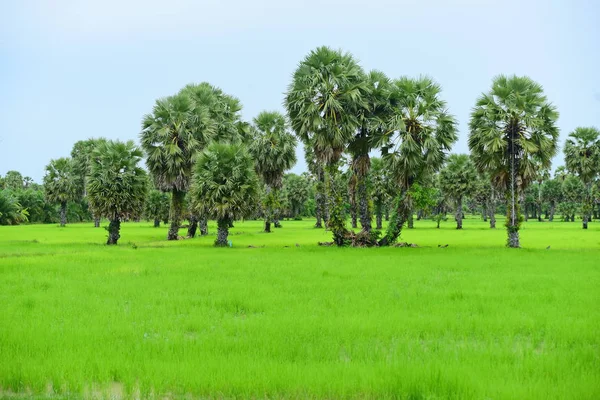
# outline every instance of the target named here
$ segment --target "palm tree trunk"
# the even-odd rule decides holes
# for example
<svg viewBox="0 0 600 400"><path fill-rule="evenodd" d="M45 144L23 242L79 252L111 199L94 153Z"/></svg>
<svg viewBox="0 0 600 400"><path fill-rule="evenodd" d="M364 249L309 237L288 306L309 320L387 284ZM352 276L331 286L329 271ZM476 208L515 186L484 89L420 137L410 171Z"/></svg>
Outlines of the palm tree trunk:
<svg viewBox="0 0 600 400"><path fill-rule="evenodd" d="M370 232L372 229L372 213L369 201L369 196L367 184L367 177L370 167L370 159L368 154L359 157L357 161L358 168L357 173L357 186L358 204L360 223L363 232Z"/></svg>
<svg viewBox="0 0 600 400"><path fill-rule="evenodd" d="M201 236L207 236L208 234L208 220L205 216L201 216L199 219L199 223L200 231Z"/></svg>
<svg viewBox="0 0 600 400"><path fill-rule="evenodd" d="M388 226L386 234L379 242L379 246L387 246L396 242L401 233L404 224L409 219L409 215L412 211L412 200L409 194L409 189L402 189L395 200L394 210Z"/></svg>
<svg viewBox="0 0 600 400"><path fill-rule="evenodd" d="M170 212L170 217L171 223L167 239L170 240L178 240L178 235L179 229L181 225L181 219L185 192L173 188L171 205Z"/></svg>
<svg viewBox="0 0 600 400"><path fill-rule="evenodd" d="M343 206L343 200L342 196L338 191L335 184L335 178L339 172L336 165L330 164L328 167L326 183L329 217L327 224L328 228L330 228L333 234L333 241L338 246L345 246L348 232L345 225L345 218Z"/></svg>
<svg viewBox="0 0 600 400"><path fill-rule="evenodd" d="M94 219L94 227L96 228L100 227L100 218L99 216L95 216Z"/></svg>
<svg viewBox="0 0 600 400"><path fill-rule="evenodd" d="M267 233L271 233L271 223L269 219L270 218L265 218L264 223L264 232Z"/></svg>
<svg viewBox="0 0 600 400"><path fill-rule="evenodd" d="M156 218L154 220L154 228L159 228L160 226L160 219Z"/></svg>
<svg viewBox="0 0 600 400"><path fill-rule="evenodd" d="M116 215L110 220L108 230L108 236L107 245L116 245L120 236L120 218Z"/></svg>
<svg viewBox="0 0 600 400"><path fill-rule="evenodd" d="M407 225L408 229L413 229L414 227L414 214L412 209L411 209L408 216L408 223Z"/></svg>
<svg viewBox="0 0 600 400"><path fill-rule="evenodd" d="M348 195L350 207L351 223L351 227L356 230L357 226L357 213L356 190L357 180L358 178L356 172L353 165L352 174L349 180L348 189ZM355 163L355 160L353 160L353 164Z"/></svg>
<svg viewBox="0 0 600 400"><path fill-rule="evenodd" d="M507 246L513 248L520 248L519 235L520 222L519 213L519 192L517 184L517 180L519 168L518 151L517 137L519 132L519 128L517 124L513 124L510 128L508 144L508 149L510 172L510 190L507 197L507 222L506 222L508 237Z"/></svg>
<svg viewBox="0 0 600 400"><path fill-rule="evenodd" d="M228 244L228 235L230 223L231 221L228 219L219 219L217 222L218 226L217 237L215 241L215 246L220 247L226 247Z"/></svg>
<svg viewBox="0 0 600 400"><path fill-rule="evenodd" d="M264 216L264 233L270 233L271 231L270 226L271 228L272 211L273 213L272 206L274 200L274 196L272 192L272 188L270 185L266 185L265 190Z"/></svg>
<svg viewBox="0 0 600 400"><path fill-rule="evenodd" d="M376 204L375 215L376 213L376 229L381 230L382 228L383 208L383 206L380 201L377 201Z"/></svg>
<svg viewBox="0 0 600 400"><path fill-rule="evenodd" d="M67 203L68 202L64 201L60 203L60 226L63 227L66 225L67 219L66 215L67 207Z"/></svg>
<svg viewBox="0 0 600 400"><path fill-rule="evenodd" d="M457 201L456 218L457 228L455 229L462 229L462 221L463 217L462 208L462 197L458 197Z"/></svg>
<svg viewBox="0 0 600 400"><path fill-rule="evenodd" d="M385 221L389 221L390 219L389 211L390 207L391 206L387 205L385 207Z"/></svg>
<svg viewBox="0 0 600 400"><path fill-rule="evenodd" d="M188 229L187 235L189 238L193 238L196 236L196 232L198 227L198 217L193 214L191 214L189 219L190 223Z"/></svg>
<svg viewBox="0 0 600 400"><path fill-rule="evenodd" d="M549 221L552 222L554 218L555 208L555 203L553 202L551 202L550 207L549 217Z"/></svg>

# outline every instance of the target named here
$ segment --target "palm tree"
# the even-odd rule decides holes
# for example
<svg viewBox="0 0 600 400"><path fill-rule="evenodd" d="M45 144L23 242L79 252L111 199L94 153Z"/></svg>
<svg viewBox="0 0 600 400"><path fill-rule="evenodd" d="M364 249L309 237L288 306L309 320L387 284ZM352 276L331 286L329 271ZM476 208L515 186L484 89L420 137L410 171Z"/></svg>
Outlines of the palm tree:
<svg viewBox="0 0 600 400"><path fill-rule="evenodd" d="M596 178L600 173L600 131L593 127L577 127L569 136L564 148L565 162L567 169L578 175L585 187L585 193L582 206L583 225L583 229L587 229L589 219L593 209L593 197L592 190L593 184Z"/></svg>
<svg viewBox="0 0 600 400"><path fill-rule="evenodd" d="M195 168L195 172L190 194L190 199L195 210L202 215L206 215L217 220L218 230L215 246L226 246L230 222L237 219L243 218L253 211L254 205L258 198L258 179L254 170L253 160L242 144L212 143L199 155Z"/></svg>
<svg viewBox="0 0 600 400"><path fill-rule="evenodd" d="M294 219L299 218L305 207L305 204L308 198L310 182L306 174L298 175L291 173L284 175L283 184L283 189L289 205L289 216Z"/></svg>
<svg viewBox="0 0 600 400"><path fill-rule="evenodd" d="M285 98L285 104L294 132L305 142L312 144L316 157L326 165L327 173L326 182L330 216L328 224L332 231L335 245L342 246L348 243L347 237L349 233L346 228L342 197L333 183L338 172L337 163L359 126L357 111L366 106L363 95L366 90L364 72L351 55L320 46L309 53L296 70Z"/></svg>
<svg viewBox="0 0 600 400"><path fill-rule="evenodd" d="M453 143L457 140L456 121L447 111L445 102L439 98L441 87L430 78L422 77L415 79L404 77L394 81L390 101L393 109L392 120L389 125L395 129L381 133L377 139L377 143L382 149L382 153L388 161L395 185L399 191L393 205L393 213L386 234L380 241L379 245L389 245L395 242L401 233L402 227L412 213L413 206L410 191L412 185L437 172L443 165Z"/></svg>
<svg viewBox="0 0 600 400"><path fill-rule="evenodd" d="M295 137L287 131L285 118L281 113L262 111L254 120L256 134L250 146L250 153L254 159L256 171L266 186L264 209L265 224L264 231L269 233L272 219L278 221L279 211L279 192L282 186L283 173L292 167L296 162L295 150L297 142Z"/></svg>
<svg viewBox="0 0 600 400"><path fill-rule="evenodd" d="M549 214L548 218L551 223L554 219L554 216L557 205L559 204L562 198L562 182L557 178L545 181L542 187L542 199L549 204Z"/></svg>
<svg viewBox="0 0 600 400"><path fill-rule="evenodd" d="M187 94L181 93L177 95L157 100L152 113L145 116L142 123L141 144L146 156L146 164L157 189L172 192L170 212L171 225L167 236L168 240L177 240L183 211L185 194L189 187L192 173L193 159L202 145L197 136L197 126L209 126L209 114L205 111L197 110L194 103Z"/></svg>
<svg viewBox="0 0 600 400"><path fill-rule="evenodd" d="M10 190L0 190L0 225L17 225L23 222L27 222L29 213L27 209L22 207L17 198Z"/></svg>
<svg viewBox="0 0 600 400"><path fill-rule="evenodd" d="M376 136L399 127L392 124L400 120L391 118L393 112L390 98L392 91L392 82L385 74L374 69L365 76L366 88L363 94L364 106L358 109L358 119L359 125L347 149L352 155L351 169L355 178L356 191L360 221L362 230L368 233L371 229L372 211L369 205L368 174L371 165L369 155L375 143Z"/></svg>
<svg viewBox="0 0 600 400"><path fill-rule="evenodd" d="M456 217L457 229L462 229L462 222L463 216L462 205L462 201L465 195L471 193L476 189L477 177L477 172L475 166L467 154L451 154L445 167L440 172L440 183L443 191L453 199L456 206Z"/></svg>
<svg viewBox="0 0 600 400"><path fill-rule="evenodd" d="M548 102L541 86L527 77L507 76L502 75L495 78L490 92L481 94L471 115L469 141L469 145L475 164L480 171L488 171L505 193L507 201L507 215L508 247L519 248L519 230L522 218L518 203L519 195L523 193L529 183L533 181L539 168L549 168L557 147L558 129L555 124L559 114L553 105Z"/></svg>
<svg viewBox="0 0 600 400"><path fill-rule="evenodd" d="M141 150L135 146L133 140L125 143L118 141L107 141L96 145L92 153L87 191L91 207L100 215L107 217L109 221L107 245L116 245L120 236L120 225L123 218L134 218L142 214L146 195L147 181L146 172L138 165L143 154Z"/></svg>
<svg viewBox="0 0 600 400"><path fill-rule="evenodd" d="M153 220L155 229L156 228L160 227L160 221L168 218L169 206L169 201L168 194L155 189L149 192L146 199L145 206L144 214L146 218Z"/></svg>
<svg viewBox="0 0 600 400"><path fill-rule="evenodd" d="M78 199L80 195L80 186L77 174L75 172L71 158L59 158L51 161L46 167L46 173L43 179L45 192L47 200L52 203L60 203L60 226L64 227L67 221L67 203Z"/></svg>

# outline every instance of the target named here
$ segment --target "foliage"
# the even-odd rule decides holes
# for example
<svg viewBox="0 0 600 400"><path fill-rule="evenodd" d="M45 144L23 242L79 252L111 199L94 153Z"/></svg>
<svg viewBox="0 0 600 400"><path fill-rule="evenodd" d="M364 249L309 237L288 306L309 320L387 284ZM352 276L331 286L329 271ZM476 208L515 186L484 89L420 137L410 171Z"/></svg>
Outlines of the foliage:
<svg viewBox="0 0 600 400"><path fill-rule="evenodd" d="M211 143L199 156L196 165L193 183L190 193L190 199L193 203L194 209L200 214L211 218L231 221L244 218L253 210L253 204L258 200L258 179L254 170L253 160L243 146L239 144Z"/></svg>
<svg viewBox="0 0 600 400"><path fill-rule="evenodd" d="M59 158L51 161L46 167L46 173L43 179L46 197L50 203L65 203L77 200L80 196L80 192L78 189L80 186L79 178L75 171L72 159L68 158Z"/></svg>
<svg viewBox="0 0 600 400"><path fill-rule="evenodd" d="M6 189L4 190L0 190L0 225L17 225L23 222L28 222L28 210L22 207L17 198L10 190Z"/></svg>
<svg viewBox="0 0 600 400"><path fill-rule="evenodd" d="M87 190L91 208L98 214L113 220L140 216L143 210L146 192L147 179L145 171L138 165L142 156L141 150L134 145L133 140L125 143L118 141L107 141L96 146L93 151Z"/></svg>
<svg viewBox="0 0 600 400"><path fill-rule="evenodd" d="M557 149L558 129L556 125L558 113L553 105L548 102L541 86L527 77L507 76L500 75L494 79L490 92L482 94L477 100L470 121L469 146L475 164L480 172L490 173L492 179L505 193L510 218L506 225L509 234L508 243L509 247L519 247L518 233L520 222L518 211L518 195L535 179L540 169L549 168Z"/></svg>

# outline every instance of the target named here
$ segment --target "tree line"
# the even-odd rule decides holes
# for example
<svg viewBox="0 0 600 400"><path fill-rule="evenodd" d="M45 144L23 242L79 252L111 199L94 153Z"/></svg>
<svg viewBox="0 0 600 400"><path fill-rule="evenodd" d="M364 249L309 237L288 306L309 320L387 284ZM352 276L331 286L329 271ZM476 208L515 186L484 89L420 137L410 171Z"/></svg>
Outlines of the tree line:
<svg viewBox="0 0 600 400"><path fill-rule="evenodd" d="M50 161L43 182L44 201L59 205L61 225L66 222L70 204L79 202L99 225L99 217L109 218L109 245L118 242L121 220L148 217L158 226L162 220L170 223L167 240L177 240L184 220L188 220L188 237L207 233L207 219L217 219L217 246L226 246L228 231L236 219L262 217L266 233L285 216L315 215L317 227L330 228L336 246L389 246L396 242L405 225L411 226L414 215L443 221L451 208L458 229L462 228L464 211L479 212L494 229L496 211L506 214L507 246L518 247L520 222L529 217L552 221L556 212L571 222L579 214L586 229L591 218L598 218L598 177L600 173L600 132L595 128L578 128L571 132L564 148L565 164L550 180L551 161L558 151L557 110L546 97L540 84L527 77L499 75L476 101L469 122L469 155L449 153L458 136L457 123L442 97L441 87L430 77L390 79L382 71L364 71L351 54L321 46L301 60L284 95L286 115L265 110L248 123L241 118L241 101L209 83L190 84L171 96L159 99L142 121L139 147L131 142L92 139L76 143L70 157ZM18 223L32 217L30 203L5 189L0 196L0 222ZM303 146L308 173L301 175L285 174L296 162L295 149L299 141ZM386 231L382 231L382 218L390 218ZM34 222L49 222L52 206L45 217ZM13 180L8 173L3 185Z"/></svg>

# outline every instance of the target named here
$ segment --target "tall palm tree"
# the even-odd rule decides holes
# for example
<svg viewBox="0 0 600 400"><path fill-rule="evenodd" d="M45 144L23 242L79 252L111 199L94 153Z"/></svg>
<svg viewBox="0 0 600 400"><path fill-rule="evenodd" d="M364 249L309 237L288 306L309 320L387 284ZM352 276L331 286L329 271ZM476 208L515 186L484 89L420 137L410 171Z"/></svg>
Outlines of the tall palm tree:
<svg viewBox="0 0 600 400"><path fill-rule="evenodd" d="M262 111L254 120L256 133L250 147L250 153L254 159L256 171L266 186L266 195L264 207L265 211L265 220L264 231L269 233L273 218L278 219L278 212L279 206L278 201L284 172L292 167L296 162L295 150L297 142L295 137L287 131L285 117L277 112Z"/></svg>
<svg viewBox="0 0 600 400"><path fill-rule="evenodd" d="M50 161L46 168L46 173L43 179L45 194L48 201L52 203L60 203L60 227L65 226L67 219L67 203L78 199L80 195L80 186L78 178L73 165L72 159L68 158L59 158Z"/></svg>
<svg viewBox="0 0 600 400"><path fill-rule="evenodd" d="M592 212L593 206L593 195L592 190L593 184L596 178L600 173L600 131L593 127L578 127L569 135L569 139L566 141L564 149L566 167L572 172L578 175L585 187L585 193L582 206L583 225L583 229L588 229L588 222Z"/></svg>
<svg viewBox="0 0 600 400"><path fill-rule="evenodd" d="M476 189L477 179L477 172L475 166L467 154L452 154L448 159L446 166L440 172L440 182L442 190L453 199L456 207L456 213L455 217L457 225L457 229L462 229L462 221L463 217L462 204L463 197L472 192Z"/></svg>
<svg viewBox="0 0 600 400"><path fill-rule="evenodd" d="M258 198L258 179L255 172L252 159L242 144L212 143L199 155L195 168L195 172L190 194L190 199L197 212L217 220L218 230L215 246L228 246L228 232L230 224L234 220L246 217L254 210L254 205Z"/></svg>
<svg viewBox="0 0 600 400"><path fill-rule="evenodd" d="M327 189L330 217L327 225L332 229L335 245L342 246L348 243L347 237L349 233L346 227L341 193L336 189L334 182L338 172L337 163L359 126L357 111L366 105L362 95L366 90L364 72L352 55L324 47L319 47L308 54L296 70L285 97L285 104L294 132L305 142L311 143L318 159L326 165L327 173Z"/></svg>
<svg viewBox="0 0 600 400"><path fill-rule="evenodd" d="M143 210L146 196L147 176L145 171L138 165L143 154L141 150L135 146L133 140L125 143L118 141L107 141L97 145L93 150L87 189L90 205L96 212L109 219L108 236L107 245L116 245L120 236L120 226L122 218L134 218L140 216Z"/></svg>
<svg viewBox="0 0 600 400"><path fill-rule="evenodd" d="M394 81L390 98L393 113L389 125L393 128L377 136L377 145L382 148L383 156L387 158L394 181L399 191L393 203L393 213L386 234L380 241L379 245L388 245L394 243L400 235L402 227L412 213L413 206L410 191L412 185L437 172L443 165L451 146L457 139L456 122L453 116L448 113L445 102L440 99L441 87L430 78L422 77L416 79L405 77Z"/></svg>
<svg viewBox="0 0 600 400"><path fill-rule="evenodd" d="M186 93L181 93L177 95L157 100L152 113L145 116L142 123L141 144L146 156L146 164L157 188L163 191L172 192L170 214L171 225L167 235L168 240L177 240L182 217L185 194L189 188L192 172L192 168L195 156L202 145L197 136L197 125L205 126L210 124L209 116L206 110L197 110L195 104Z"/></svg>
<svg viewBox="0 0 600 400"><path fill-rule="evenodd" d="M469 140L469 147L477 168L481 171L488 171L506 195L507 203L507 217L508 247L519 248L519 230L522 218L519 210L518 197L534 179L539 168L549 168L557 149L558 129L555 124L559 114L543 93L542 86L527 77L508 76L500 75L494 79L490 92L482 94L478 99L471 115Z"/></svg>
<svg viewBox="0 0 600 400"><path fill-rule="evenodd" d="M358 109L358 127L348 147L349 151L352 155L351 169L355 178L356 192L358 204L358 212L362 230L369 233L372 228L371 222L372 218L372 211L370 207L368 184L368 175L371 165L369 154L375 144L377 136L400 127L393 125L400 120L392 118L393 110L390 98L392 91L392 82L385 74L376 70L368 72L365 78L366 89L363 93L364 105Z"/></svg>

